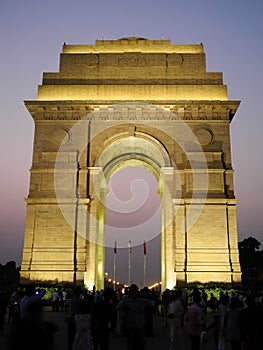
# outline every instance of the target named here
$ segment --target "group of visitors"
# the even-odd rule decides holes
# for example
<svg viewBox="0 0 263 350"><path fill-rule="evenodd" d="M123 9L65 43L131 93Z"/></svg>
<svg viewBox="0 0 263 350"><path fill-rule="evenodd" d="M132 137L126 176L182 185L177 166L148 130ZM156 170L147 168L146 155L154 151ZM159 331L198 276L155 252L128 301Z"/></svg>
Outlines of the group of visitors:
<svg viewBox="0 0 263 350"><path fill-rule="evenodd" d="M37 292L34 286L29 284L25 288L23 293L18 293L15 302L13 294L11 297L15 312L12 316L10 320L12 323L8 339L7 350L36 350L34 349L43 350L53 350L53 336L56 330L56 326L53 323L42 320L42 306L40 302L46 292L43 288Z"/></svg>
<svg viewBox="0 0 263 350"><path fill-rule="evenodd" d="M153 325L154 303L146 287L143 291L139 291L138 285L132 284L123 295L119 289L116 293L112 288L107 288L102 292L97 291L93 294L81 295L81 289L76 289L73 298L66 300L67 315L66 320L68 324L68 350L94 350L98 349L103 350L109 350L110 334L116 333L120 336L125 336L127 340L127 350L141 350L145 349L145 335L153 336Z"/></svg>
<svg viewBox="0 0 263 350"><path fill-rule="evenodd" d="M55 288L52 293L52 311L64 311L65 301L66 303L67 297L67 292L65 289L61 289Z"/></svg>
<svg viewBox="0 0 263 350"><path fill-rule="evenodd" d="M259 298L246 297L221 293L218 301L212 292L209 299L205 293L195 289L189 299L181 290L167 291L163 294L161 299L147 288L140 290L136 285L131 285L124 295L120 291L114 292L110 287L101 292L97 291L93 294L78 296L82 301L86 300L89 312L85 315L91 328L84 327L80 316L81 312L73 312L76 328L74 332L68 331L68 350L73 343L73 350L90 349L109 350L109 334L114 332L127 338L127 350L135 350L145 349L145 336L153 336L153 315L159 312L157 305L161 305L168 321L170 333L170 350L177 350L184 349L184 325L186 324L192 350L199 350L201 342L206 342L208 334L214 338L214 346L216 350L225 350L228 342L232 350L241 350L241 346L246 350L250 349L257 350L261 347L261 338L263 321L262 317L263 303L263 297ZM72 314L72 303L74 306L74 298L68 300L68 315ZM81 348L83 336L87 344ZM212 313L213 319L206 317ZM211 312L207 313L208 307Z"/></svg>
<svg viewBox="0 0 263 350"><path fill-rule="evenodd" d="M219 350L231 349L232 350L258 350L262 349L263 337L263 294L259 297L246 296L233 294L229 297L227 293L221 292L218 301L212 293L208 301L206 293L202 293L196 288L189 299L179 290L169 292L170 299L168 304L167 313L170 329L170 350L179 350L184 349L183 325L186 321L191 344L191 350L199 350L201 344L207 342L209 337L213 337L214 349ZM208 308L210 312L207 313Z"/></svg>
<svg viewBox="0 0 263 350"><path fill-rule="evenodd" d="M133 283L123 294L121 290L114 291L111 287L101 291L88 292L79 287L75 287L72 294L64 294L63 308L54 308L54 300L58 300L54 292L52 296L52 311L65 311L65 321L67 325L67 350L110 350L110 335L115 334L126 339L126 350L145 350L146 336L153 336L153 326L155 314L162 314L164 321L163 325L169 332L169 350L186 350L189 342L192 350L199 350L202 343L207 342L209 337L209 344L214 343L214 350L258 350L262 348L263 326L263 295L256 297L222 293L218 299L211 293L209 299L205 292L194 289L192 294L188 296L179 289L171 290L166 289L162 295L146 287L141 290ZM23 294L10 298L18 310L12 320L13 325L9 339L8 350L54 349L54 335L57 330L55 325L42 319L41 305L40 301L45 294L45 290L35 290L34 286L27 285ZM0 336L3 331L3 325L7 302L6 294L0 293Z"/></svg>
<svg viewBox="0 0 263 350"><path fill-rule="evenodd" d="M100 291L88 292L80 287L75 287L72 294L68 292L67 297L63 303L63 309L65 313L65 321L67 325L67 350L108 350L110 345L110 334L114 333L127 338L127 350L137 349L136 350L144 349L145 341L145 335L153 336L153 317L155 310L154 293L149 291L147 287L140 291L137 285L133 284L123 294L120 290L116 291L110 288ZM54 335L57 330L56 326L51 322L44 321L42 318L42 305L41 300L47 291L43 289L37 291L33 285L26 285L24 292L16 292L12 294L11 299L12 309L17 311L9 313L8 320L11 324L11 330L8 341L8 350L32 350L39 349L52 350L54 347ZM51 297L52 311L61 311L60 302L57 303L59 292L54 290ZM7 307L7 303L0 302L3 307L3 326Z"/></svg>

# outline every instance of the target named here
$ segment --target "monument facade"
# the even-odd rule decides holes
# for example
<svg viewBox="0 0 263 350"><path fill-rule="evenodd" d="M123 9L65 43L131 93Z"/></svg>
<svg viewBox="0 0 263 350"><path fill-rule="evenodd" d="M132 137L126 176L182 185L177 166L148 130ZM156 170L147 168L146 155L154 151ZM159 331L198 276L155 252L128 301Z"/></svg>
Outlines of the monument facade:
<svg viewBox="0 0 263 350"><path fill-rule="evenodd" d="M163 289L191 282L239 282L241 278L238 249L238 238L236 218L236 200L234 192L230 144L230 124L241 102L228 99L227 86L223 84L222 72L206 72L206 61L203 44L191 45L171 44L169 40L150 40L132 37L115 40L97 40L94 45L64 45L60 59L59 73L44 73L36 101L26 101L25 104L35 123L34 145L29 194L27 200L27 212L21 276L25 280L54 280L84 283L89 287L104 288L105 238L105 203L108 181L114 173L127 166L137 166L148 170L158 179L161 204L161 276Z"/></svg>

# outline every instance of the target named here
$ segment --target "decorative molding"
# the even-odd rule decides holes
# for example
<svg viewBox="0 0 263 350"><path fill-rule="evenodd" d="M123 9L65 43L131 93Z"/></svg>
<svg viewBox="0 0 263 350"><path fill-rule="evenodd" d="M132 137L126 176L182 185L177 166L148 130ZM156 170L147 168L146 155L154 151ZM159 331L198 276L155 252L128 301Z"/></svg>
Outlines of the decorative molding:
<svg viewBox="0 0 263 350"><path fill-rule="evenodd" d="M118 103L111 101L94 104L89 104L90 101L26 101L25 103L27 108L34 120L41 120L45 121L54 120L58 121L69 120L94 120L98 121L113 120L121 120L126 121L137 120L174 120L179 119L192 121L196 120L215 121L231 121L239 105L239 101L185 101L172 101L158 104L154 101L145 102L145 105L141 101L135 102L122 102Z"/></svg>

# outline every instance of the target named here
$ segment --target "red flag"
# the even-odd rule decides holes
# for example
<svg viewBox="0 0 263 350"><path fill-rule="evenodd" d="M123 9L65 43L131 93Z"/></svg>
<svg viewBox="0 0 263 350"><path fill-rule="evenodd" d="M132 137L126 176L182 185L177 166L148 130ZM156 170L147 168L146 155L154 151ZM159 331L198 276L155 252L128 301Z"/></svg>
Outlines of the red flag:
<svg viewBox="0 0 263 350"><path fill-rule="evenodd" d="M146 242L144 240L143 247L144 255L146 255Z"/></svg>

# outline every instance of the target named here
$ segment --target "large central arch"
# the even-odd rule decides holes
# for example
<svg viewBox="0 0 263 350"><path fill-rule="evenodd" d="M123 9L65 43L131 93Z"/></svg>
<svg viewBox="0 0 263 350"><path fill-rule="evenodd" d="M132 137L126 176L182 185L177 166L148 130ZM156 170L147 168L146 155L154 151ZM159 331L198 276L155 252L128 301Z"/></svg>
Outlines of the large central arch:
<svg viewBox="0 0 263 350"><path fill-rule="evenodd" d="M165 213L165 209L172 206L172 199L171 197L168 204L163 198L163 182L166 172L171 170L172 161L165 147L159 140L145 132L136 132L134 125L128 124L129 131L134 130L133 135L128 137L122 133L116 135L106 141L105 148L99 156L96 163L96 167L101 169L102 174L102 178L105 178L105 184L101 183L100 194L102 189L106 186L109 180L115 173L124 168L129 167L138 167L146 169L155 176L159 184L159 191L161 205L160 212L162 218L168 220L168 215ZM151 233L148 238L152 239L161 234L161 281L163 285L167 285L166 278L166 226L163 221L161 224L161 232L156 226L156 231ZM104 279L104 270L97 270L98 280ZM104 212L100 219L105 223L106 205L99 209ZM97 248L102 252L98 252L98 256L105 256L103 251L104 245ZM98 240L105 242L104 231L99 232L103 236ZM136 245L143 243L137 239L131 241ZM177 282L174 280L170 282L170 287ZM144 233L143 227L137 229ZM168 270L173 269L173 266L169 266ZM100 265L99 260L95 266ZM123 124L122 128L128 127ZM171 221L171 216L169 219Z"/></svg>

